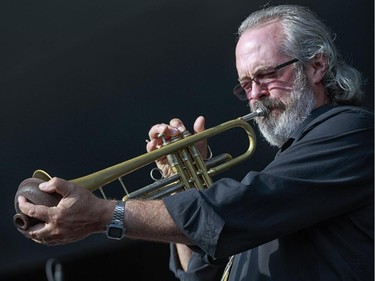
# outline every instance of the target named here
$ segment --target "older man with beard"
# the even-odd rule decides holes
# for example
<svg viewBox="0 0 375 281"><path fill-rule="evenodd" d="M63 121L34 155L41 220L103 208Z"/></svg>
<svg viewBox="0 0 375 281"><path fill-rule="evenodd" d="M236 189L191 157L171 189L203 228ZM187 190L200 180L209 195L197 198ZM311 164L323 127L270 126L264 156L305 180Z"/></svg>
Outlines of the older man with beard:
<svg viewBox="0 0 375 281"><path fill-rule="evenodd" d="M73 242L95 232L106 232L110 237L117 235L108 231L113 215L120 223L119 227L130 238L171 242L171 268L181 280L326 280L373 280L373 113L359 106L362 98L360 74L341 59L336 50L327 28L306 8L289 5L264 8L252 14L239 27L239 39L236 48L236 60L239 82L233 91L241 100L248 100L253 111L259 108L266 109L269 115L255 118L260 130L269 143L280 148L274 160L262 171L248 173L241 182L228 178L219 179L207 190L188 190L160 200L129 200L125 203L99 199L86 190L64 180L55 178L39 186L45 192L57 192L64 197L56 207L37 206L29 203L22 196L18 199L22 212L47 222L32 227L24 233L33 240L51 245ZM172 119L169 124L156 124L149 132L148 152L162 145L158 135L163 132L167 139L186 129L181 119ZM164 158L156 162L167 177L172 170ZM204 130L204 118L199 116L194 125L195 132ZM200 143L201 153L206 154L206 143Z"/></svg>

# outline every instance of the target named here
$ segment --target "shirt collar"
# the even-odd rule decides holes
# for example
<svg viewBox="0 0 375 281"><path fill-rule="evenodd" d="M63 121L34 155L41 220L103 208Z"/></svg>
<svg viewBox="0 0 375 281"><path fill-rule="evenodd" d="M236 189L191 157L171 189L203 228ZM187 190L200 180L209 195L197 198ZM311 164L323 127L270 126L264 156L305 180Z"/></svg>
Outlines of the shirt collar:
<svg viewBox="0 0 375 281"><path fill-rule="evenodd" d="M284 143L279 152L281 152L288 148L293 142L313 119L317 118L320 115L326 112L334 107L334 106L330 104L326 104L313 110L310 114L297 128L297 129L292 132L289 137L287 141Z"/></svg>

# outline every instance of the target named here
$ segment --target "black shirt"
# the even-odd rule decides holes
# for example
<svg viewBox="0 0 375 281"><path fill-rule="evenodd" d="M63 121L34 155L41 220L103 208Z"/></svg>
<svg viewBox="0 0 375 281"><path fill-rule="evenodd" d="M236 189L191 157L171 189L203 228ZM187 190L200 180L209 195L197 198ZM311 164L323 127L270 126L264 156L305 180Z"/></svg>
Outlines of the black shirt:
<svg viewBox="0 0 375 281"><path fill-rule="evenodd" d="M270 164L261 172L250 171L241 182L226 178L217 181L208 189L203 191L189 190L163 199L168 211L177 225L191 240L198 247L194 259L199 258L199 262L192 260L187 273L182 272L175 261L171 261L171 267L182 280L220 280L206 277L211 270L217 275L217 266L209 265L235 254L229 281L250 280L373 280L373 249L374 195L373 190L374 170L373 147L374 149L373 114L362 108L347 106L334 107L324 106L314 111L311 117L302 124L291 136ZM206 279L199 277L203 271Z"/></svg>

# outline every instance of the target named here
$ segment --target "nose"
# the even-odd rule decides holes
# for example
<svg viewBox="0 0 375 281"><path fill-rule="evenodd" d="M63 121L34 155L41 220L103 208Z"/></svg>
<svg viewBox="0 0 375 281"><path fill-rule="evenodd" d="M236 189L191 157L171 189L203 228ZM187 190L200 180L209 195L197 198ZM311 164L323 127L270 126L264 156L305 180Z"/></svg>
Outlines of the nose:
<svg viewBox="0 0 375 281"><path fill-rule="evenodd" d="M252 82L252 86L250 90L246 92L246 93L248 100L258 100L265 96L269 95L269 93L267 89L259 83L253 80Z"/></svg>

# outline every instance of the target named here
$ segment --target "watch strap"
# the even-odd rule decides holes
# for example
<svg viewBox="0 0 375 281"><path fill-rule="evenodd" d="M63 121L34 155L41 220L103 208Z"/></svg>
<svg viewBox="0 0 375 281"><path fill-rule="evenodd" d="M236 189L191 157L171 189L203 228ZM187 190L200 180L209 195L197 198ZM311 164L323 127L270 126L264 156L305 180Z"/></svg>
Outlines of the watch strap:
<svg viewBox="0 0 375 281"><path fill-rule="evenodd" d="M110 223L107 227L106 233L108 238L113 239L119 240L123 238L125 233L126 229L124 225L125 204L125 202L123 201L117 201L114 209L112 219Z"/></svg>
<svg viewBox="0 0 375 281"><path fill-rule="evenodd" d="M125 209L125 205L123 201L117 201L115 207L113 214L112 221L110 222L114 222L123 224Z"/></svg>

